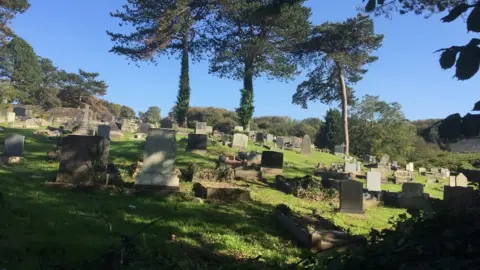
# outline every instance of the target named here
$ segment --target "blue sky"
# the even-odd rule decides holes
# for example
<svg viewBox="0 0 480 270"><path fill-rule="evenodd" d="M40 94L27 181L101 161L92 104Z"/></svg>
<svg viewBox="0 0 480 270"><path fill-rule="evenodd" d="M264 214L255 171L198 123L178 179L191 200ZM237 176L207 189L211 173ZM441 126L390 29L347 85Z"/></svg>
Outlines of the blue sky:
<svg viewBox="0 0 480 270"><path fill-rule="evenodd" d="M17 16L12 26L16 33L28 41L34 48L38 55L52 59L57 67L73 72L81 68L88 71L100 73L100 78L106 81L109 87L106 97L110 101L127 105L138 111L144 111L150 106L160 106L163 116L174 106L177 93L180 68L179 61L175 59L161 59L157 66L145 64L136 67L123 57L109 53L112 43L105 31L123 31L118 25L118 21L110 17L109 13L121 7L125 0L110 0L106 1L92 0L75 1L55 0L30 0L31 8L24 14ZM468 35L462 20L448 24L441 23L439 14L426 19L421 16L394 14L393 19L375 18L375 31L385 35L383 47L376 53L380 60L369 67L369 71L363 81L354 86L358 97L366 94L377 95L389 102L400 102L408 119L443 118L452 113L466 114L480 98L478 88L480 80L480 74L468 81L462 82L452 78L454 70L441 70L438 64L438 54L432 53L437 49L454 45L465 45L473 35ZM291 98L297 86L304 78L300 76L291 82L283 83L260 78L254 81L256 111L254 116L277 115L285 115L297 119L312 117L323 117L329 106L313 102L307 110L291 104ZM208 74L208 61L191 65L191 106L212 106L233 109L238 106L242 82L218 78ZM307 5L311 7L313 12L312 20L316 25L326 21L341 21L356 14L356 7L362 0L309 0Z"/></svg>

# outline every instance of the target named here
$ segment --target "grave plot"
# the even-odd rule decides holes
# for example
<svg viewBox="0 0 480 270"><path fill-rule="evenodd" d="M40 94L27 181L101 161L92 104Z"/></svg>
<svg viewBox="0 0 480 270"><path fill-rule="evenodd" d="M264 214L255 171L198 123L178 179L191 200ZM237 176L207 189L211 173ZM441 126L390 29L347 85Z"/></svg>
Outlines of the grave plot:
<svg viewBox="0 0 480 270"><path fill-rule="evenodd" d="M212 199L224 201L247 201L251 200L250 194L250 190L245 188L239 187L228 183L212 182L198 182L194 184L193 189L195 196L204 199Z"/></svg>

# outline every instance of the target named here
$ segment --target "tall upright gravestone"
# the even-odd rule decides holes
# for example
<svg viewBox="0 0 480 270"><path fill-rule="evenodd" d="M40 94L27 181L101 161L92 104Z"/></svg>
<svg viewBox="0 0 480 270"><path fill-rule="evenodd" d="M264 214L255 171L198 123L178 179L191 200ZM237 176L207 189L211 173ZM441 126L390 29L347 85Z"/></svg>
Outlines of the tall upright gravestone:
<svg viewBox="0 0 480 270"><path fill-rule="evenodd" d="M14 106L13 111L16 115L17 116L24 117L28 116L26 114L26 109L22 107L15 107Z"/></svg>
<svg viewBox="0 0 480 270"><path fill-rule="evenodd" d="M171 189L175 190L179 189L179 179L175 173L176 145L176 131L169 129L150 129L146 141L144 154L143 171L135 178L135 185L139 187L148 187L164 189Z"/></svg>
<svg viewBox="0 0 480 270"><path fill-rule="evenodd" d="M60 158L59 172L57 173L56 182L59 182L75 184L105 184L106 179L101 176L106 172L106 168L108 163L110 142L105 138L98 136L69 135L62 140L62 148Z"/></svg>
<svg viewBox="0 0 480 270"><path fill-rule="evenodd" d="M279 152L271 151L263 151L262 153L261 166L262 175L273 175L275 176L283 173L283 153Z"/></svg>
<svg viewBox="0 0 480 270"><path fill-rule="evenodd" d="M11 134L6 136L4 146L4 156L11 157L19 157L23 156L23 155L25 136L20 135L16 134Z"/></svg>
<svg viewBox="0 0 480 270"><path fill-rule="evenodd" d="M205 154L207 151L207 144L208 138L206 134L188 134L187 148L186 149L187 151L199 154Z"/></svg>
<svg viewBox="0 0 480 270"><path fill-rule="evenodd" d="M98 136L100 136L106 139L110 139L110 133L111 129L110 126L106 125L99 125L98 128Z"/></svg>
<svg viewBox="0 0 480 270"><path fill-rule="evenodd" d="M7 112L7 123L13 123L15 122L15 118L16 116L14 112Z"/></svg>
<svg viewBox="0 0 480 270"><path fill-rule="evenodd" d="M312 153L311 139L310 139L309 135L305 135L303 138L302 144L301 147L301 154L304 155L311 155Z"/></svg>
<svg viewBox="0 0 480 270"><path fill-rule="evenodd" d="M207 124L206 122L196 122L195 134L206 134L207 132L206 128Z"/></svg>
<svg viewBox="0 0 480 270"><path fill-rule="evenodd" d="M352 180L341 181L340 198L340 212L359 214L363 214L363 184L359 182Z"/></svg>
<svg viewBox="0 0 480 270"><path fill-rule="evenodd" d="M246 134L236 133L235 133L233 137L232 146L234 148L239 148L245 150L248 148L248 137Z"/></svg>
<svg viewBox="0 0 480 270"><path fill-rule="evenodd" d="M381 172L375 171L369 171L371 172L367 172L367 177L366 181L367 185L367 190L372 191L381 191L381 180L382 176Z"/></svg>

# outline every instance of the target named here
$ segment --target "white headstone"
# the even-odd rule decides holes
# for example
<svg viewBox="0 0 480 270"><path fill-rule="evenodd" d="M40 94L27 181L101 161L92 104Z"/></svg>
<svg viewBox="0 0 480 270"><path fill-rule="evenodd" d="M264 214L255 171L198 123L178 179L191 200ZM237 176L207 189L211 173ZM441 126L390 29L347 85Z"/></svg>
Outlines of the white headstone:
<svg viewBox="0 0 480 270"><path fill-rule="evenodd" d="M407 171L414 172L414 163L411 162L406 165L406 169Z"/></svg>
<svg viewBox="0 0 480 270"><path fill-rule="evenodd" d="M468 180L467 178L464 174L460 173L456 178L456 186L463 187L468 187Z"/></svg>
<svg viewBox="0 0 480 270"><path fill-rule="evenodd" d="M14 123L15 121L15 116L16 116L14 112L7 112L7 123Z"/></svg>
<svg viewBox="0 0 480 270"><path fill-rule="evenodd" d="M456 186L456 177L454 176L450 176L449 179L449 186L454 187Z"/></svg>
<svg viewBox="0 0 480 270"><path fill-rule="evenodd" d="M207 123L205 122L196 122L195 134L206 134L207 132Z"/></svg>
<svg viewBox="0 0 480 270"><path fill-rule="evenodd" d="M243 126L235 126L234 129L235 132L243 132L244 130Z"/></svg>
<svg viewBox="0 0 480 270"><path fill-rule="evenodd" d="M369 171L371 172L367 172L367 190L372 191L381 191L381 180L382 176L381 172L375 171Z"/></svg>
<svg viewBox="0 0 480 270"><path fill-rule="evenodd" d="M347 173L356 173L358 172L357 168L358 170L358 164L356 162L354 163L345 162L344 167L344 172Z"/></svg>
<svg viewBox="0 0 480 270"><path fill-rule="evenodd" d="M236 133L233 137L232 147L235 147L243 149L247 149L248 147L248 136L245 134Z"/></svg>

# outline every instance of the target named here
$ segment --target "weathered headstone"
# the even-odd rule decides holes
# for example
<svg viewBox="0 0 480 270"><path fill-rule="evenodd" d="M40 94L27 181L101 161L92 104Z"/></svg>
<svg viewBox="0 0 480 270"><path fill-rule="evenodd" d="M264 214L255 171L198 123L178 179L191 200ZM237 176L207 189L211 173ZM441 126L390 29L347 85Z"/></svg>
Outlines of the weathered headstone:
<svg viewBox="0 0 480 270"><path fill-rule="evenodd" d="M264 133L260 132L258 132L257 134L256 132L255 138L255 142L258 143L262 144L263 143L265 138L264 137Z"/></svg>
<svg viewBox="0 0 480 270"><path fill-rule="evenodd" d="M303 139L301 147L301 154L304 155L311 155L312 151L311 144L311 140L308 134L303 137Z"/></svg>
<svg viewBox="0 0 480 270"><path fill-rule="evenodd" d="M179 180L175 172L176 147L176 131L169 129L149 129L145 147L143 169L141 173L135 178L135 186L143 186L170 189L179 189Z"/></svg>
<svg viewBox="0 0 480 270"><path fill-rule="evenodd" d="M439 169L435 167L433 168L431 168L430 172L434 174L438 173L439 171Z"/></svg>
<svg viewBox="0 0 480 270"><path fill-rule="evenodd" d="M244 131L244 127L242 126L235 126L234 128L234 132L243 132Z"/></svg>
<svg viewBox="0 0 480 270"><path fill-rule="evenodd" d="M4 156L11 157L19 157L23 156L23 155L25 136L24 136L17 134L10 134L5 137L4 150Z"/></svg>
<svg viewBox="0 0 480 270"><path fill-rule="evenodd" d="M100 177L101 175L105 175L109 154L109 141L102 137L98 136L85 136L69 135L62 140L62 148L60 158L59 172L57 173L56 182L70 183L75 184L105 184L106 177Z"/></svg>
<svg viewBox="0 0 480 270"><path fill-rule="evenodd" d="M207 133L206 129L207 123L205 122L196 122L195 133L196 134L205 134Z"/></svg>
<svg viewBox="0 0 480 270"><path fill-rule="evenodd" d="M213 132L213 127L211 126L206 126L206 133L208 134L212 134Z"/></svg>
<svg viewBox="0 0 480 270"><path fill-rule="evenodd" d="M467 187L468 185L468 180L466 176L462 173L460 173L456 178L456 186L459 187Z"/></svg>
<svg viewBox="0 0 480 270"><path fill-rule="evenodd" d="M406 171L413 172L414 172L414 163L411 162L407 164L406 167Z"/></svg>
<svg viewBox="0 0 480 270"><path fill-rule="evenodd" d="M419 168L419 172L421 175L425 175L427 171L427 169L422 167L423 168Z"/></svg>
<svg viewBox="0 0 480 270"><path fill-rule="evenodd" d="M17 115L15 116L24 117L28 116L26 114L26 109L22 107L14 107L13 110L13 112Z"/></svg>
<svg viewBox="0 0 480 270"><path fill-rule="evenodd" d="M367 185L367 190L372 191L381 191L381 180L382 176L381 172L369 171L371 172L367 172L367 181L366 179Z"/></svg>
<svg viewBox="0 0 480 270"><path fill-rule="evenodd" d="M412 172L408 171L397 170L396 172L395 170L395 183L397 184L409 182L413 181L413 176Z"/></svg>
<svg viewBox="0 0 480 270"><path fill-rule="evenodd" d="M358 173L358 167L356 162L353 163L349 162L345 162L344 165L344 172L347 173Z"/></svg>
<svg viewBox="0 0 480 270"><path fill-rule="evenodd" d="M446 179L450 177L450 170L446 168L441 168L440 170L440 174L442 178Z"/></svg>
<svg viewBox="0 0 480 270"><path fill-rule="evenodd" d="M15 121L16 114L13 112L7 112L7 123L14 123Z"/></svg>
<svg viewBox="0 0 480 270"><path fill-rule="evenodd" d="M246 149L248 148L248 137L246 134L236 133L235 133L233 137L232 146L233 147L235 148Z"/></svg>
<svg viewBox="0 0 480 270"><path fill-rule="evenodd" d="M423 191L423 185L419 183L403 183L402 186L402 195L407 198L423 197L424 192Z"/></svg>
<svg viewBox="0 0 480 270"><path fill-rule="evenodd" d="M172 120L168 118L164 118L163 120L162 118L160 125L161 123L161 128L168 129L172 129L173 127L173 122Z"/></svg>
<svg viewBox="0 0 480 270"><path fill-rule="evenodd" d="M207 150L207 144L208 138L206 134L188 134L187 151L204 154Z"/></svg>
<svg viewBox="0 0 480 270"><path fill-rule="evenodd" d="M350 213L363 214L363 187L362 183L352 180L341 181L340 196L340 212Z"/></svg>
<svg viewBox="0 0 480 270"><path fill-rule="evenodd" d="M379 164L382 165L386 166L390 161L390 157L388 155L384 154L381 158Z"/></svg>
<svg viewBox="0 0 480 270"><path fill-rule="evenodd" d="M455 187L456 185L456 177L454 176L450 176L449 179L449 186L451 187Z"/></svg>
<svg viewBox="0 0 480 270"><path fill-rule="evenodd" d="M345 153L345 145L343 144L341 145L335 145L334 148L334 154L337 155L344 155Z"/></svg>
<svg viewBox="0 0 480 270"><path fill-rule="evenodd" d="M102 137L106 139L110 139L110 133L111 129L109 125L99 125L98 128L97 134Z"/></svg>
<svg viewBox="0 0 480 270"><path fill-rule="evenodd" d="M271 151L264 151L263 153L262 151L261 167L262 175L278 175L283 173L283 153L279 152Z"/></svg>
<svg viewBox="0 0 480 270"><path fill-rule="evenodd" d="M148 134L148 133L150 129L150 124L146 123L140 123L138 133L141 133Z"/></svg>
<svg viewBox="0 0 480 270"><path fill-rule="evenodd" d="M285 138L283 137L277 137L276 140L276 144L278 148L283 149L284 149L285 142Z"/></svg>
<svg viewBox="0 0 480 270"><path fill-rule="evenodd" d="M273 143L274 137L272 134L267 134L266 139L267 143Z"/></svg>

